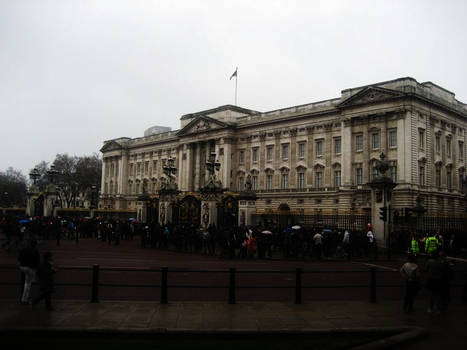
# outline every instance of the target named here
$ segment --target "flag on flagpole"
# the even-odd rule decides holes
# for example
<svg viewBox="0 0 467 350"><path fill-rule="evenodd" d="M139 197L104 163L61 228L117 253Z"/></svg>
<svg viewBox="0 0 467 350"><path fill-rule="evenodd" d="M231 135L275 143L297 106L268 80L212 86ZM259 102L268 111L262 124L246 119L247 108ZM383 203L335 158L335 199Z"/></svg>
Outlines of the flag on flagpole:
<svg viewBox="0 0 467 350"><path fill-rule="evenodd" d="M229 80L230 80L234 77L237 77L237 72L238 68L236 68L236 69L232 75L231 76Z"/></svg>

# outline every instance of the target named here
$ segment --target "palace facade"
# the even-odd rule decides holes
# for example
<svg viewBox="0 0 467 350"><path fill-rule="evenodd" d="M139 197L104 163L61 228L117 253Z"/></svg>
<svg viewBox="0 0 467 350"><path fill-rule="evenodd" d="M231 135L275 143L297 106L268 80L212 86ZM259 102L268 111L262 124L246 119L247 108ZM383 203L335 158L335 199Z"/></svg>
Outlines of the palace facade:
<svg viewBox="0 0 467 350"><path fill-rule="evenodd" d="M467 105L455 99L455 94L431 82L419 83L413 78L408 77L344 90L338 98L265 112L261 112L228 105L182 116L179 130L160 133L134 139L123 137L105 141L102 148L103 164L100 209L136 211L139 196L145 191L154 199L166 178L162 170L170 156L175 160L180 201L189 196L199 199L199 191L208 181L206 162L213 151L221 166L217 177L222 183L227 195L234 197L244 189L247 178L256 194L255 215L279 214L285 210L294 215L367 215L373 222L377 217L377 208L368 184L377 173L375 166L382 152L391 165L388 174L397 183L392 196L392 205L395 215L403 215L404 208L415 207L417 196L421 199L427 215L458 217L465 216L465 192L462 185L465 175L466 151Z"/></svg>

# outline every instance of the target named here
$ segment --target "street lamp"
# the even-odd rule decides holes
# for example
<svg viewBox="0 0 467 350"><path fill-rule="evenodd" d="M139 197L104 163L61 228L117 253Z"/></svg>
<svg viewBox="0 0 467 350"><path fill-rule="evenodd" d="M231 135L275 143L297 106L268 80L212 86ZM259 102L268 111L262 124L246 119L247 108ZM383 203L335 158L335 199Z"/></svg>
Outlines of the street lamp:
<svg viewBox="0 0 467 350"><path fill-rule="evenodd" d="M90 209L96 209L97 207L97 194L98 192L97 187L96 185L92 185L91 188L91 198Z"/></svg>
<svg viewBox="0 0 467 350"><path fill-rule="evenodd" d="M393 189L398 185L392 179L392 178L385 175L389 168L389 163L384 159L386 158L384 153L380 153L380 160L377 161L377 165L375 167L378 172L378 176L377 176L368 184L371 188L381 191L383 198L383 207L380 214L380 218L383 220L384 234L386 238L387 242L387 255L389 260L391 257L391 231L392 211L390 203Z"/></svg>
<svg viewBox="0 0 467 350"><path fill-rule="evenodd" d="M34 168L30 173L29 175L31 180L32 180L34 185L36 184L38 177L39 179L41 175L37 169L38 168Z"/></svg>
<svg viewBox="0 0 467 350"><path fill-rule="evenodd" d="M47 171L47 175L49 179L50 183L55 184L56 179L59 173L55 168L55 166L53 165L51 165L50 170Z"/></svg>

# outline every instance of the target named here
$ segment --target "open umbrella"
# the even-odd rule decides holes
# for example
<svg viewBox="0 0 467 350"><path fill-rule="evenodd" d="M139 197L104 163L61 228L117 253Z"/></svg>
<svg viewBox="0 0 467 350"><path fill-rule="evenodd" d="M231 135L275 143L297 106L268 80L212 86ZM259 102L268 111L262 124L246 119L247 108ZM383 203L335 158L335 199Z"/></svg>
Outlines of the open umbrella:
<svg viewBox="0 0 467 350"><path fill-rule="evenodd" d="M260 233L267 234L272 234L272 232L268 230L264 230Z"/></svg>
<svg viewBox="0 0 467 350"><path fill-rule="evenodd" d="M297 230L301 228L301 226L297 225L295 225L290 228L295 229Z"/></svg>

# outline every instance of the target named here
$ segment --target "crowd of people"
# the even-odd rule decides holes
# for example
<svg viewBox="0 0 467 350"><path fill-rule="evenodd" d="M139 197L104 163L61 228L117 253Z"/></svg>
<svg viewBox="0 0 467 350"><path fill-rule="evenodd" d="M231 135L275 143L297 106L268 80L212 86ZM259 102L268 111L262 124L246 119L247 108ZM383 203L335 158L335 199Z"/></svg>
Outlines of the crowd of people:
<svg viewBox="0 0 467 350"><path fill-rule="evenodd" d="M132 240L136 236L140 237L141 248L172 249L227 258L252 259L269 259L275 254L279 257L289 259L351 259L355 257L377 257L377 244L372 225L368 224L364 230L346 230L315 228L305 228L298 225L288 226L282 229L274 225L234 226L221 230L212 225L204 229L189 225L160 225L156 223L142 223L132 219L125 219L73 217L37 217L31 218L3 217L0 222L0 228L6 237L1 248L9 249L13 246L17 247L19 266L24 278L21 303L34 305L44 299L47 309L52 309L51 300L53 289L53 275L57 271L50 252L45 252L41 260L37 245L38 240L55 239L58 246L63 239L74 240L77 244L81 238L95 239L107 244L119 245L120 240ZM430 295L428 312L441 312L446 311L450 296L451 265L446 258L446 254L454 254L465 249L456 239L456 235L452 234L446 240L440 231L435 234L401 234L400 237L407 237L405 247L408 254L407 262L400 269L401 276L406 282L404 308L405 312L412 312L415 298L423 285ZM36 298L29 297L31 286L35 280L39 281L40 293ZM424 256L424 263L419 262L420 256Z"/></svg>
<svg viewBox="0 0 467 350"><path fill-rule="evenodd" d="M3 249L16 246L25 238L32 237L45 240L54 239L58 245L64 240L73 240L78 243L80 238L93 238L111 244L118 245L121 240L132 240L135 236L140 237L140 243L142 248L172 249L228 258L272 258L273 254L281 258L300 259L351 259L355 257L376 258L381 241L377 241L372 225L368 224L365 229L359 230L315 227L310 228L292 225L280 229L278 225L230 226L222 230L212 225L204 229L193 225L180 225L137 222L135 219L124 219L97 217L37 217L29 218L5 217L0 220L0 228L7 238L2 244ZM451 255L457 255L467 252L462 241L456 238L461 235L449 234L447 239L438 231L435 236L429 234L423 235L406 232L396 232L392 234L391 243L392 249L401 252L411 251L416 254L420 252L429 253L432 240L436 239L436 246Z"/></svg>

